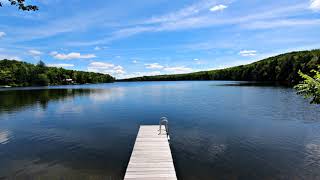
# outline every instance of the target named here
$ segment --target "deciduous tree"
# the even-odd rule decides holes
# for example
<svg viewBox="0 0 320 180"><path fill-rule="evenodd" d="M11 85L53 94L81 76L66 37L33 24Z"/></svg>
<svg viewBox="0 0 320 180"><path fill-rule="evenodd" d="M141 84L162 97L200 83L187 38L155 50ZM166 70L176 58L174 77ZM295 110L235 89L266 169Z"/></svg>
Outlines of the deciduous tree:
<svg viewBox="0 0 320 180"><path fill-rule="evenodd" d="M315 70L311 70L311 74L312 73L316 74L313 77L303 73L300 71L299 70L299 75L305 80L299 84L295 86L295 89L297 89L297 93L302 95L306 98L311 98L311 102L309 103L316 104L320 104L320 72ZM320 71L320 67L319 65L319 69Z"/></svg>
<svg viewBox="0 0 320 180"><path fill-rule="evenodd" d="M11 5L16 6L17 6L19 10L26 11L35 11L39 10L37 6L33 5L27 5L25 2L25 0L8 0ZM0 0L0 7L4 6L3 5L3 4Z"/></svg>

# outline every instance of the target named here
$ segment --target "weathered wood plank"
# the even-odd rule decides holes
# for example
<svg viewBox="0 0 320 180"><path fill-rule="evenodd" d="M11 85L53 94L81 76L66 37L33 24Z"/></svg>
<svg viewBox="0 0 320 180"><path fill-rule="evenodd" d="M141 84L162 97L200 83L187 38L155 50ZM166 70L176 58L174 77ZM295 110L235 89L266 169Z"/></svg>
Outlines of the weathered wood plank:
<svg viewBox="0 0 320 180"><path fill-rule="evenodd" d="M139 130L132 153L130 159L126 172L124 179L127 180L147 180L177 180L174 166L170 148L168 140L163 125L161 134L158 133L159 126L155 125L147 125L143 126L140 126Z"/></svg>

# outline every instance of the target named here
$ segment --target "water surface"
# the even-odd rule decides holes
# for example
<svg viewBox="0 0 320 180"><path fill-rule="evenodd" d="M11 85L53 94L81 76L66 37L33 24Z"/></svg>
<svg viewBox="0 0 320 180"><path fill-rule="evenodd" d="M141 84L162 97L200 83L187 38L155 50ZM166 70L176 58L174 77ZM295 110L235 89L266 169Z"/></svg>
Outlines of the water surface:
<svg viewBox="0 0 320 180"><path fill-rule="evenodd" d="M166 115L169 119L172 151L178 178L184 180L245 179L320 179L320 105L310 105L308 101L297 95L293 89L276 86L226 86L236 82L208 81L195 81L181 82L140 82L74 86L58 86L46 88L21 88L0 90L0 179L14 178L19 179L33 178L44 179L122 179L132 150L139 125L144 124L157 124L160 117Z"/></svg>

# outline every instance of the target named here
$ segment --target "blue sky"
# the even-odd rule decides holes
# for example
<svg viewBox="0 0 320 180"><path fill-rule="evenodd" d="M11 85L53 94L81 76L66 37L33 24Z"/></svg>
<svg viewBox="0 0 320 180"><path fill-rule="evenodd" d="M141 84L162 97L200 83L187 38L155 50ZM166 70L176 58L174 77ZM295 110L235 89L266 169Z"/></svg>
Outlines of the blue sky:
<svg viewBox="0 0 320 180"><path fill-rule="evenodd" d="M0 10L0 58L15 59L36 63L41 59L49 66L58 66L70 69L108 73L118 78L122 78L145 75L180 73L222 68L236 65L245 64L270 56L290 51L320 48L320 0L197 0L176 0L119 0L115 1L101 0L82 1L78 0L38 0L28 1L39 6L40 10L36 12L22 12L7 4L5 0L0 0L4 5Z"/></svg>

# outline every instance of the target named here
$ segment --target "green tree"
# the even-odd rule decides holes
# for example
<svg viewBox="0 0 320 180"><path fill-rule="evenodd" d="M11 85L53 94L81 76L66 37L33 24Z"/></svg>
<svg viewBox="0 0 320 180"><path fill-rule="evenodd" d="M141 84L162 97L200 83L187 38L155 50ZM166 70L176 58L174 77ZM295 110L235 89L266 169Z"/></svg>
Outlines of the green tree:
<svg viewBox="0 0 320 180"><path fill-rule="evenodd" d="M81 71L67 70L62 68L50 67L46 67L45 63L41 61L36 65L24 62L12 60L8 60L0 60L0 85L19 86L42 85L59 85L69 83L65 80L71 78L73 82L72 83L82 84L89 83L104 83L113 82L115 79L111 76L107 74L93 73Z"/></svg>
<svg viewBox="0 0 320 180"><path fill-rule="evenodd" d="M26 11L35 11L39 10L37 6L33 5L27 5L25 2L25 0L8 0L11 5L16 6L17 6L19 10ZM4 6L3 5L1 1L0 3L0 7Z"/></svg>
<svg viewBox="0 0 320 180"><path fill-rule="evenodd" d="M0 84L2 85L6 85L10 84L13 78L12 77L12 73L10 71L6 70L0 70Z"/></svg>
<svg viewBox="0 0 320 180"><path fill-rule="evenodd" d="M43 86L47 86L49 84L49 80L46 74L38 74L35 79L34 82L35 85Z"/></svg>
<svg viewBox="0 0 320 180"><path fill-rule="evenodd" d="M297 93L302 95L306 98L311 98L311 102L309 103L316 104L320 104L320 72L315 70L311 70L311 73L315 73L315 75L313 77L303 73L300 71L299 70L299 75L304 79L301 83L295 86L295 88L297 91ZM320 71L320 67L319 65L319 69Z"/></svg>
<svg viewBox="0 0 320 180"><path fill-rule="evenodd" d="M37 66L42 67L46 67L46 65L41 59L37 64Z"/></svg>

